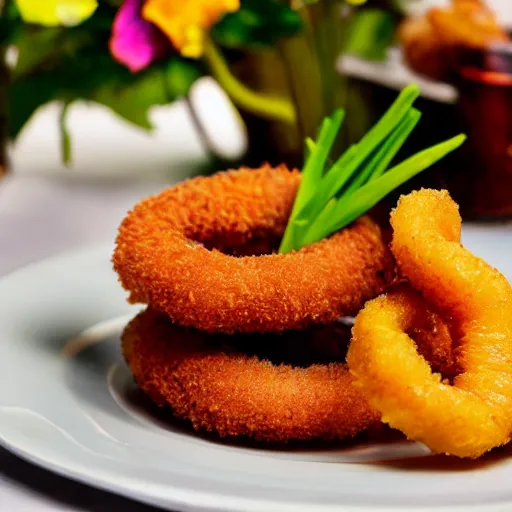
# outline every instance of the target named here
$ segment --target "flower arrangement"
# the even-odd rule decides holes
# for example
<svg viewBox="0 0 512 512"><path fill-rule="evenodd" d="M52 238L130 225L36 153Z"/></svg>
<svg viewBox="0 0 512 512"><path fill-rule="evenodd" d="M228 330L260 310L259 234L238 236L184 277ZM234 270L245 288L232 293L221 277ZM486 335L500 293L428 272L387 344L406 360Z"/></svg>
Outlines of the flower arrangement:
<svg viewBox="0 0 512 512"><path fill-rule="evenodd" d="M152 129L148 113L150 107L169 103L186 96L192 84L202 75L212 75L240 111L295 128L300 146L305 136L313 136L321 120L345 102L334 65L337 55L344 49L375 56L391 41L400 11L396 1L357 0L189 0L180 2L167 0L4 0L0 17L2 58L11 47L15 49L10 70L8 136L14 140L35 111L50 101L59 101L62 109L60 120L63 159L68 163L71 157L71 141L66 125L66 114L74 101L83 99L104 105L126 120L144 129ZM281 67L279 88L260 79L256 86L233 73L233 65L246 57L260 54L278 59ZM268 76L275 74L266 66Z"/></svg>

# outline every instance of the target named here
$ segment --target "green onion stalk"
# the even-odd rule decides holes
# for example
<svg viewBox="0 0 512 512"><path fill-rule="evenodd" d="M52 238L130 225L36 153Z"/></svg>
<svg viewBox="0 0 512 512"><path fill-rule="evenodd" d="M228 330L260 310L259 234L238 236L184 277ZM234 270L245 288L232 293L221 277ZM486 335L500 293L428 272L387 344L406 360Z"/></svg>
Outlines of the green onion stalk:
<svg viewBox="0 0 512 512"><path fill-rule="evenodd" d="M323 120L316 140L307 139L306 144L308 155L303 168L301 182L280 247L279 252L284 253L299 249L327 237L346 226L369 210L392 191L432 165L457 148L465 141L466 136L461 134L426 149L401 162L395 163L396 156L420 120L422 114L412 106L421 92L415 84L404 89L387 111L360 141L350 146L331 163L335 142L338 137L345 115L341 108Z"/></svg>

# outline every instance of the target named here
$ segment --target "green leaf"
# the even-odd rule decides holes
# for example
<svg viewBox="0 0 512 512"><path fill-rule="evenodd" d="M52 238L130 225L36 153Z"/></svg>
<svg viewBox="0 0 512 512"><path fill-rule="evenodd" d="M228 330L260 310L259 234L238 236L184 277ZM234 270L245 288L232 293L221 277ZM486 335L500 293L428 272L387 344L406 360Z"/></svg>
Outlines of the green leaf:
<svg viewBox="0 0 512 512"><path fill-rule="evenodd" d="M88 100L102 104L126 120L144 129L152 129L147 112L154 105L168 104L187 93L190 86L203 73L197 61L192 61L176 56L167 62L160 63L141 73L133 74L106 54L94 51L85 51L60 59L55 66L37 73L19 77L14 81L10 89L10 137L15 138L37 108L52 100L59 99L63 101Z"/></svg>
<svg viewBox="0 0 512 512"><path fill-rule="evenodd" d="M126 120L144 129L153 129L148 117L149 109L154 106L168 104L187 93L191 85L201 74L201 70L195 62L186 60L178 56L162 66L155 66L138 75L120 73L117 79L110 79L93 91L89 98L108 107Z"/></svg>
<svg viewBox="0 0 512 512"><path fill-rule="evenodd" d="M310 137L306 137L305 142L305 160L307 160L315 149L316 145L314 141Z"/></svg>
<svg viewBox="0 0 512 512"><path fill-rule="evenodd" d="M136 79L129 83L113 80L105 83L98 88L91 94L90 99L108 107L124 119L144 129L152 129L148 116L149 109L153 106L167 103L172 100L167 96L165 75L159 70L153 70Z"/></svg>
<svg viewBox="0 0 512 512"><path fill-rule="evenodd" d="M16 138L25 124L39 107L53 100L60 100L65 103L77 100L89 100L105 105L118 115L144 129L152 128L148 116L149 109L155 105L167 104L186 94L194 81L204 74L200 62L184 59L176 54L166 61L155 64L143 72L133 74L110 56L108 49L112 20L117 7L112 1L112 5L101 4L93 16L80 26L66 29L48 29L23 25L16 28L13 38L20 49L20 56L17 69L13 76L9 93L10 113L9 133L11 138Z"/></svg>
<svg viewBox="0 0 512 512"><path fill-rule="evenodd" d="M302 27L302 21L300 15L284 3L277 0L242 0L241 7L237 12L226 14L212 30L212 35L215 41L221 45L233 48L250 48L274 45L280 38L292 36L298 33Z"/></svg>
<svg viewBox="0 0 512 512"><path fill-rule="evenodd" d="M418 86L410 85L403 90L397 99L374 126L357 144L350 146L322 177L331 147L341 125L343 114L338 111L330 118L324 119L318 138L315 142L307 140L306 145L310 154L303 170L303 176L279 252L284 253L318 241L341 229L369 210L389 193L457 148L465 141L466 135L461 135L420 152L389 170L388 167L421 118L421 113L411 106L419 94Z"/></svg>
<svg viewBox="0 0 512 512"><path fill-rule="evenodd" d="M17 19L21 18L20 17L19 11L16 4L14 0L5 0L4 7L4 11L2 12L2 16L6 18L10 21Z"/></svg>
<svg viewBox="0 0 512 512"><path fill-rule="evenodd" d="M370 158L369 162L365 163L362 169L349 184L343 194L349 195L356 190L369 181L378 177L384 173L394 158L421 118L421 113L413 107L402 120L391 134Z"/></svg>
<svg viewBox="0 0 512 512"><path fill-rule="evenodd" d="M415 100L420 94L419 88L415 85L410 85L403 90L393 104L372 128L368 132L355 147L349 148L349 155L344 155L337 161L321 183L321 190L318 195L325 197L325 201L334 197L349 180L380 143L395 129L406 115Z"/></svg>
<svg viewBox="0 0 512 512"><path fill-rule="evenodd" d="M380 177L368 183L350 195L338 199L335 207L321 213L313 223L302 241L302 245L311 244L324 238L346 226L370 209L393 190L432 165L462 145L467 137L462 134L423 151L415 155L394 167Z"/></svg>
<svg viewBox="0 0 512 512"><path fill-rule="evenodd" d="M11 84L9 91L9 137L14 140L19 134L25 124L39 107L57 98L59 85L57 76L52 76L49 74L23 78Z"/></svg>
<svg viewBox="0 0 512 512"><path fill-rule="evenodd" d="M203 75L201 68L196 60L190 60L175 56L164 65L164 73L167 84L168 95L173 98L179 98L187 95L193 83Z"/></svg>
<svg viewBox="0 0 512 512"><path fill-rule="evenodd" d="M37 69L50 58L55 58L59 52L59 40L65 30L61 28L48 28L42 29L24 25L18 28L9 42L17 47L19 54L17 64L13 74L15 77L25 75Z"/></svg>
<svg viewBox="0 0 512 512"><path fill-rule="evenodd" d="M314 188L323 176L324 168L337 135L345 117L345 112L341 109L337 109L331 117L324 119L316 142L313 150L304 167L300 189L293 208L298 211L314 192Z"/></svg>
<svg viewBox="0 0 512 512"><path fill-rule="evenodd" d="M23 25L16 7L15 3L8 1L4 4L2 10L2 1L0 0L0 44L10 44L18 28Z"/></svg>
<svg viewBox="0 0 512 512"><path fill-rule="evenodd" d="M112 6L100 5L92 17L79 26L65 28L61 27L53 28L40 27L22 23L9 21L10 26L9 43L17 47L19 52L18 60L13 76L17 77L31 73L36 73L58 67L62 60L78 59L81 53L94 51L98 57L109 57L108 46L113 20L116 11Z"/></svg>
<svg viewBox="0 0 512 512"><path fill-rule="evenodd" d="M294 246L297 239L295 232L297 225L294 221L296 216L301 210L304 204L308 202L314 194L317 185L322 178L324 168L330 152L336 137L342 124L345 114L341 108L334 112L332 116L324 119L316 143L315 141L313 148L310 144L311 151L303 169L301 182L295 199L290 218L281 243L280 252L287 252Z"/></svg>
<svg viewBox="0 0 512 512"><path fill-rule="evenodd" d="M292 216L291 221L298 220L307 220L306 226L303 222L301 228L291 226L289 231L296 230L301 232L294 236L294 240L301 240L301 236L305 235L307 229L324 208L327 202L340 193L353 177L357 177L359 173L364 172L364 165L388 136L396 129L407 115L413 103L419 94L419 88L413 84L403 90L392 105L375 125L361 140L358 144L352 146L340 157L317 185L314 195L310 195L306 200L298 201L299 194L295 202L294 211L298 209ZM303 187L302 182L299 193Z"/></svg>
<svg viewBox="0 0 512 512"><path fill-rule="evenodd" d="M71 103L67 102L64 102L61 107L61 111L59 120L59 124L61 139L61 150L62 160L65 165L69 165L71 162L71 138L70 133L67 126L67 117Z"/></svg>
<svg viewBox="0 0 512 512"><path fill-rule="evenodd" d="M386 51L393 42L396 28L396 22L392 13L383 9L369 8L362 8L355 11L349 19L347 31L347 36L345 48L345 52L369 60L384 60L386 57Z"/></svg>

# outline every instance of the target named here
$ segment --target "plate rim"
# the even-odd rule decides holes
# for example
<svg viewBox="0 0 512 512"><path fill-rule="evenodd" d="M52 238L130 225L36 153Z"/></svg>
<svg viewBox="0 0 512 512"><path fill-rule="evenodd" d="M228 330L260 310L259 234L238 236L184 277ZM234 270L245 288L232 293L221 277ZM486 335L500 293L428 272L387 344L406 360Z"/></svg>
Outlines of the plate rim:
<svg viewBox="0 0 512 512"><path fill-rule="evenodd" d="M234 511L242 511L252 512L270 510L309 512L311 508L323 512L341 511L346 512L389 512L398 510L396 506L382 505L322 504L301 503L293 500L283 501L262 498L254 499L196 490L185 489L169 484L155 484L152 491L139 484L137 478L117 475L110 469L87 468L84 464L75 463L64 456L58 457L58 450L53 449L52 453L55 457L39 453L34 448L27 449L19 442L3 432L0 424L0 446L16 456L30 463L71 480L154 506L165 507L180 507L175 510ZM20 267L0 277L0 289L9 281L24 273L33 271L48 264L59 264L59 262L100 253L108 254L114 248L111 243L84 246L52 255ZM512 498L502 502L455 505L407 506L406 510L414 512L457 512L506 512L512 509ZM165 496L154 491L165 488Z"/></svg>
<svg viewBox="0 0 512 512"><path fill-rule="evenodd" d="M275 500L237 498L199 491L184 491L170 484L165 486L167 490L172 489L172 493L182 494L182 498L166 497L167 503L159 502L154 495L141 489L136 490L128 485L128 481L136 482L135 479L124 478L126 485L119 484L96 477L87 471L80 471L68 464L57 463L46 458L35 455L12 443L8 443L0 431L0 446L16 456L30 463L63 477L98 489L116 494L149 505L166 509L170 506L187 507L176 509L176 512L194 510L201 510L209 512L259 512L271 510L306 512L310 512L313 505L296 502L281 503ZM512 501L502 503L467 505L439 505L400 508L413 512L460 512L509 512L512 505ZM397 506L384 506L346 505L342 503L336 505L315 504L313 509L324 512L397 512ZM113 474L111 478L117 478Z"/></svg>

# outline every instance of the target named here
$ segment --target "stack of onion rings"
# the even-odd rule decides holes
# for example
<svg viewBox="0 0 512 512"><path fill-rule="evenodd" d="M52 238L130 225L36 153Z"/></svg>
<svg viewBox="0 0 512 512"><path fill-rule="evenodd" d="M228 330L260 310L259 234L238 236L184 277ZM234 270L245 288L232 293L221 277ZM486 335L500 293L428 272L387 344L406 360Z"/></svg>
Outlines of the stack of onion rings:
<svg viewBox="0 0 512 512"><path fill-rule="evenodd" d="M196 430L215 431L222 437L244 436L267 442L286 442L290 440L343 439L380 424L380 414L370 406L361 391L353 385L353 378L344 362L314 364L303 367L275 362L247 354L241 350L247 342L246 335L238 337L238 347L234 348L232 337L227 335L211 335L192 329L178 326L165 315L147 309L136 317L126 328L122 340L124 356L139 387L159 406L171 406L175 415L190 421ZM415 321L415 336L421 352L434 367L443 371L451 365L451 339L434 313L426 311L417 314ZM303 353L318 352L318 344L324 345L321 350L333 360L340 359L348 343L332 325L316 333L309 331L305 334L293 332L281 333L277 341L285 345L295 343Z"/></svg>
<svg viewBox="0 0 512 512"><path fill-rule="evenodd" d="M128 326L123 336L123 348L126 360L139 386L159 405L170 405L175 415L189 420L196 429L215 431L222 436L247 436L260 440L281 442L290 440L331 439L351 436L379 422L379 416L352 384L353 379L344 362L314 364L306 368L273 363L243 352L244 339L255 333L277 333L331 324L341 316L356 314L366 300L379 294L394 276L394 262L379 226L366 216L330 238L289 254L274 253L285 229L301 175L284 167L264 166L257 170L243 169L190 180L140 203L127 216L120 227L113 262L122 284L130 293L130 301L147 303L149 308ZM237 350L223 346L232 343L232 333L240 333ZM275 335L275 343L283 343L291 334ZM224 345L212 347L210 342L222 335Z"/></svg>
<svg viewBox="0 0 512 512"><path fill-rule="evenodd" d="M414 326L418 312L426 306L415 292L400 289L369 302L356 319L347 361L360 389L372 405L381 412L383 421L405 433L409 438L424 442L435 452L473 458L510 441L512 430L512 287L503 275L460 245L461 220L456 205L446 192L422 190L401 198L391 220L394 231L392 249L400 269L410 282L447 320L458 344L455 353L458 373L451 382L434 373L425 359L418 354L415 344L407 333Z"/></svg>

